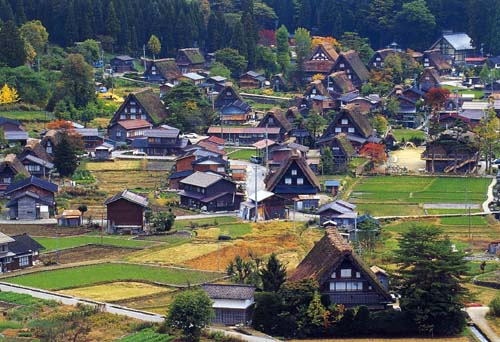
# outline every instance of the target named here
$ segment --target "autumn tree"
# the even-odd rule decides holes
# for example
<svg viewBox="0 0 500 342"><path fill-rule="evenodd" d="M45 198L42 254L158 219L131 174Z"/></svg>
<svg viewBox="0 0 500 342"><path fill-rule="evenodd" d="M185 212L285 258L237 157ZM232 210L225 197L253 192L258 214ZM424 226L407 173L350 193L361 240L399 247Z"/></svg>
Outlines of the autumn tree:
<svg viewBox="0 0 500 342"><path fill-rule="evenodd" d="M314 50L319 44L324 43L328 43L332 45L336 50L340 50L341 49L341 45L338 40L332 37L325 36L313 36L311 42L311 49Z"/></svg>
<svg viewBox="0 0 500 342"><path fill-rule="evenodd" d="M387 159L387 155L383 144L379 144L371 142L366 144L361 148L361 149L359 153L361 156L369 157L372 161L376 163L380 163L386 160Z"/></svg>
<svg viewBox="0 0 500 342"><path fill-rule="evenodd" d="M446 102L450 95L450 91L448 89L442 88L431 88L427 94L425 96L424 101L425 99L425 104L429 107L434 115L438 113L441 109L442 110Z"/></svg>
<svg viewBox="0 0 500 342"><path fill-rule="evenodd" d="M4 85L0 90L0 104L8 104L15 103L19 101L19 97L17 93L17 91L14 87L10 87L6 84L4 84Z"/></svg>
<svg viewBox="0 0 500 342"><path fill-rule="evenodd" d="M147 45L149 50L150 50L153 55L153 59L155 59L155 56L159 54L161 50L161 43L157 36L153 34L150 38Z"/></svg>
<svg viewBox="0 0 500 342"><path fill-rule="evenodd" d="M41 21L37 20L33 20L25 23L19 28L20 35L34 50L36 52L36 56L42 54L45 50L48 40L49 35L46 29L43 25Z"/></svg>

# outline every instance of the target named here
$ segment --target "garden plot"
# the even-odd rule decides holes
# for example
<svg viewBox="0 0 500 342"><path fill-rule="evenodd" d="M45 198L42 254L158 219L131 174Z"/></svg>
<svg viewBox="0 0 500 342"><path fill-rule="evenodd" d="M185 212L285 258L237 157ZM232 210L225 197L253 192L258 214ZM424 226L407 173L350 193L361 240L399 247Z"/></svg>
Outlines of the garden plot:
<svg viewBox="0 0 500 342"><path fill-rule="evenodd" d="M99 260L105 260L107 261L120 259L134 252L134 249L112 246L86 245L88 246L81 246L58 251L58 264L66 264L86 261ZM55 261L55 251L49 253L45 253L40 256L41 261Z"/></svg>

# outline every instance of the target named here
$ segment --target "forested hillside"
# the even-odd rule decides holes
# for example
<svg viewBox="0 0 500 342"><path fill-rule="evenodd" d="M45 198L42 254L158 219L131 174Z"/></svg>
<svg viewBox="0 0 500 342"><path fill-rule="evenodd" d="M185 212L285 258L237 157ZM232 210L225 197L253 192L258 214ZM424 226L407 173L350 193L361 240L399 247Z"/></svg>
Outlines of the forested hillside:
<svg viewBox="0 0 500 342"><path fill-rule="evenodd" d="M0 0L0 19L4 22L13 18L19 25L28 20L39 19L48 30L51 42L65 46L90 38L97 38L107 46L118 51L138 53L153 33L162 41L162 55L171 55L178 47L198 46L210 51L229 46L242 50L240 44L251 44L247 48L252 49L258 31L265 29L275 29L283 23L291 33L298 27L303 27L315 34L339 37L345 32L358 32L360 36L368 37L373 48L380 48L394 41L405 47L422 50L429 47L441 30L465 31L472 37L477 47L483 46L484 53L500 54L500 1L496 0L274 0L251 1L245 0L38 0Z"/></svg>

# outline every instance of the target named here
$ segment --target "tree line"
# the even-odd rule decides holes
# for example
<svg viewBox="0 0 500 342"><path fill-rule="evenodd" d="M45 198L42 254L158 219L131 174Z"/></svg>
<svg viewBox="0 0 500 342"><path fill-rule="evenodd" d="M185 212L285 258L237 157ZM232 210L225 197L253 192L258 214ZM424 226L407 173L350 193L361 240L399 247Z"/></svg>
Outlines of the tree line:
<svg viewBox="0 0 500 342"><path fill-rule="evenodd" d="M106 49L139 54L151 35L156 35L162 43L161 55L173 55L177 48L198 46L209 52L228 47L235 48L247 58L250 69L255 65L258 32L265 30L275 30L283 24L291 33L300 27L307 29L314 35L339 37L346 32L357 32L360 36L367 37L374 48L381 48L395 41L404 47L421 50L429 47L443 29L469 33L476 47L482 48L485 54L500 54L500 3L495 0L364 0L357 1L343 0L242 0L238 1L224 0L162 0L152 1L130 0L38 0L0 0L0 19L3 23L13 19L18 25L31 20L41 20L49 33L51 42L63 46L69 46L76 42L91 38L100 40Z"/></svg>

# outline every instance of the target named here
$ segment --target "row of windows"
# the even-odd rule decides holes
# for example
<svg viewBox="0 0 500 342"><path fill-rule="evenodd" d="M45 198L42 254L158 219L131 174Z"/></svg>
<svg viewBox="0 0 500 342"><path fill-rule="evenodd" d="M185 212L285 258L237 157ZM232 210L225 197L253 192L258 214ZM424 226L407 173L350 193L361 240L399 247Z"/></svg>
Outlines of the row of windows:
<svg viewBox="0 0 500 342"><path fill-rule="evenodd" d="M19 258L19 266L22 267L29 266L29 258L28 256L24 256Z"/></svg>
<svg viewBox="0 0 500 342"><path fill-rule="evenodd" d="M352 269L341 269L340 276L342 278L352 278ZM361 276L360 272L356 272L356 278L361 278ZM331 278L336 278L336 271L334 271L331 276Z"/></svg>
<svg viewBox="0 0 500 342"><path fill-rule="evenodd" d="M351 127L348 127L348 133L355 133L355 128ZM342 132L342 128L340 127L336 127L335 129L335 133L340 133Z"/></svg>
<svg viewBox="0 0 500 342"><path fill-rule="evenodd" d="M299 185L303 185L304 183L304 179L302 178L297 178L296 180L296 184ZM285 178L285 184L288 185L292 185L292 178Z"/></svg>
<svg viewBox="0 0 500 342"><path fill-rule="evenodd" d="M330 291L362 291L363 289L363 282L361 281L349 281L347 282L330 282Z"/></svg>
<svg viewBox="0 0 500 342"><path fill-rule="evenodd" d="M35 171L40 171L41 169L40 165L33 164L30 164L26 165L27 172L28 171L30 172Z"/></svg>
<svg viewBox="0 0 500 342"><path fill-rule="evenodd" d="M129 119L132 120L140 119L145 120L147 119L147 116L144 114L139 115L131 114L130 116L129 114ZM120 114L120 120L127 120L127 115L124 114Z"/></svg>

